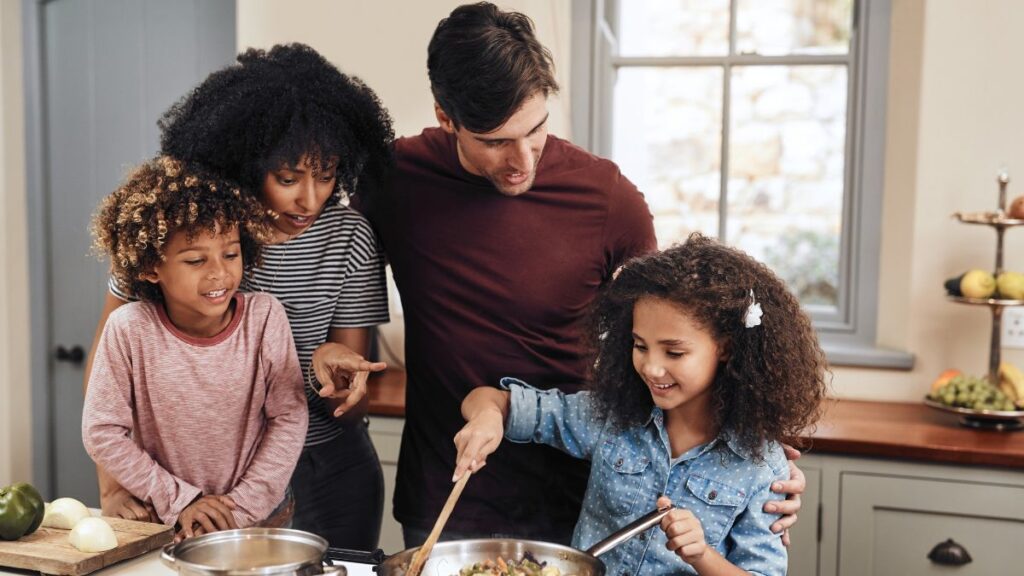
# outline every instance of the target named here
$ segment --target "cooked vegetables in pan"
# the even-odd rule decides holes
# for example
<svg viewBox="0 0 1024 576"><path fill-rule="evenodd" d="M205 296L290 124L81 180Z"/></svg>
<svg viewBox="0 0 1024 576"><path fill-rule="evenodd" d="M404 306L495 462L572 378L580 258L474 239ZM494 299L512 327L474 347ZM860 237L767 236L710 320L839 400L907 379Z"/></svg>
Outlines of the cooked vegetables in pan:
<svg viewBox="0 0 1024 576"><path fill-rule="evenodd" d="M499 555L496 560L489 559L462 568L457 576L562 576L560 568L548 565L544 562L537 561L531 554L527 553L521 560L505 560Z"/></svg>

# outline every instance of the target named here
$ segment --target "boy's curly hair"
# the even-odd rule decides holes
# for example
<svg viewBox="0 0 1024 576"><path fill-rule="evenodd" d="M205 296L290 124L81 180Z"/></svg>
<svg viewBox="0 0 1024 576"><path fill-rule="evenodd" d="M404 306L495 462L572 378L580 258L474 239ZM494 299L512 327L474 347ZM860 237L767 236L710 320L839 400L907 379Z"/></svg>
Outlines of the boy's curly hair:
<svg viewBox="0 0 1024 576"><path fill-rule="evenodd" d="M167 111L159 121L162 153L189 162L199 163L241 184L245 191L260 198L265 174L284 165L297 166L306 155L316 172L333 157L338 157L336 186L333 197L337 202L343 189L348 195L366 195L378 188L391 166L394 135L390 117L373 91L357 78L345 75L312 48L302 44L275 45L269 51L250 49L237 56L237 63L210 74L202 83Z"/></svg>
<svg viewBox="0 0 1024 576"><path fill-rule="evenodd" d="M243 265L247 271L260 264L261 245L271 240L270 227L263 207L255 198L241 193L237 185L194 166L190 166L170 157L162 156L145 163L135 169L122 186L104 198L92 222L95 252L110 256L112 274L120 289L143 300L160 301L163 296L158 286L144 279L143 275L153 272L157 264L165 259L163 247L172 234L184 232L190 240L202 232L224 231L237 227L240 235Z"/></svg>
<svg viewBox="0 0 1024 576"><path fill-rule="evenodd" d="M627 262L595 302L588 320L587 342L594 357L591 385L600 408L613 416L615 424L623 428L645 423L654 405L649 390L632 365L633 308L638 299L654 297L679 307L705 328L727 353L727 360L718 366L712 387L711 416L717 429L726 433L758 459L763 456L760 449L766 441L792 441L817 421L827 390L826 361L810 321L794 295L771 270L744 253L696 233L683 244ZM760 326L745 328L744 316L751 301L750 290L764 311Z"/></svg>

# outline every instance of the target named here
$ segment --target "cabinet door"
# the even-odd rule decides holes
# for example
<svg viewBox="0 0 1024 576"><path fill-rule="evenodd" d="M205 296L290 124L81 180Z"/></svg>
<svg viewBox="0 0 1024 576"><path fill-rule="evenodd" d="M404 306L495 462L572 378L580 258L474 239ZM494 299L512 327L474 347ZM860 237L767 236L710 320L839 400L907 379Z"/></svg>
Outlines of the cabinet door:
<svg viewBox="0 0 1024 576"><path fill-rule="evenodd" d="M850 473L843 473L841 480L841 503L839 561L839 576L953 574L965 576L1017 573L1022 567L1020 543L1024 541L1024 487L1015 486ZM931 548L951 538L966 549L972 558L970 563L958 567L938 565L927 558Z"/></svg>
<svg viewBox="0 0 1024 576"><path fill-rule="evenodd" d="M822 476L820 468L801 465L802 459L798 463L807 480L807 487L801 499L802 504L797 523L791 531L791 545L788 551L789 555L789 576L817 576L819 559L819 541L818 537L821 519L819 515L821 500L821 480Z"/></svg>
<svg viewBox="0 0 1024 576"><path fill-rule="evenodd" d="M369 431L373 443L380 459L384 477L385 492L383 518L380 540L378 545L386 554L392 554L404 550L404 541L402 535L401 526L393 517L392 506L401 436L404 423L404 418L371 417Z"/></svg>

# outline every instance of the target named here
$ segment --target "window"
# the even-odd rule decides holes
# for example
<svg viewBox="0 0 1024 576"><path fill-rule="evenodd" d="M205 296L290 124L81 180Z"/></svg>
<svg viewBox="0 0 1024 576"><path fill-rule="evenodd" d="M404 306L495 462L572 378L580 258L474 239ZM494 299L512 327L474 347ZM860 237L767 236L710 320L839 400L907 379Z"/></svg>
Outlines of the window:
<svg viewBox="0 0 1024 576"><path fill-rule="evenodd" d="M599 154L613 159L647 196L661 247L683 240L694 230L715 236L768 264L786 281L813 318L832 364L911 368L911 355L876 348L878 254L883 168L885 93L888 70L889 0L575 0L573 14L573 86L591 86L591 90L573 90L573 140Z"/></svg>

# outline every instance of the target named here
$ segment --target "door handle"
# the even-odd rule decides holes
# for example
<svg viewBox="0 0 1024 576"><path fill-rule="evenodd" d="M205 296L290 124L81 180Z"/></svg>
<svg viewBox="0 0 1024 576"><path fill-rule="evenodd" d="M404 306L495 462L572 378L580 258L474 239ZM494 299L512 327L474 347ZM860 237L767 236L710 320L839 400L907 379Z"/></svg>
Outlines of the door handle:
<svg viewBox="0 0 1024 576"><path fill-rule="evenodd" d="M55 356L57 361L69 362L75 364L79 364L84 360L85 354L83 348L77 345L67 349L62 345L58 345Z"/></svg>

